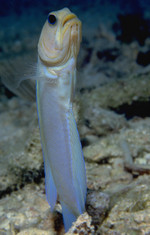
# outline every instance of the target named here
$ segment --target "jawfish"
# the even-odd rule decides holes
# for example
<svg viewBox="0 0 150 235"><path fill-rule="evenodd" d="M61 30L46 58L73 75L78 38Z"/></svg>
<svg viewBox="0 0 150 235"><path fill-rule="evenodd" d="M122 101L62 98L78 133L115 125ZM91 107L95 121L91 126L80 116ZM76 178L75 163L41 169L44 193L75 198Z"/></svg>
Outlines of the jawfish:
<svg viewBox="0 0 150 235"><path fill-rule="evenodd" d="M81 23L77 16L71 12L68 8L64 8L64 9L50 13L46 22L43 27L39 40L38 47L38 55L36 93L41 140L44 160L45 173L46 193L47 199L52 211L56 203L57 195L59 196L60 203L62 207L63 220L66 232L69 229L78 216L85 211L86 189L86 176L85 167L81 145L76 123L73 115L72 104L76 78L76 63L81 41Z"/></svg>

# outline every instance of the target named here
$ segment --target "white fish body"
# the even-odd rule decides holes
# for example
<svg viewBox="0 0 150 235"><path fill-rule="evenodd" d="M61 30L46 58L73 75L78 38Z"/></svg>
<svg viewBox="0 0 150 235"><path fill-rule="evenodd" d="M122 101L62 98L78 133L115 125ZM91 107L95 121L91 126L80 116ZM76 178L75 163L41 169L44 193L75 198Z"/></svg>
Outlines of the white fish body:
<svg viewBox="0 0 150 235"><path fill-rule="evenodd" d="M47 21L42 31L38 46L39 58L37 72L37 99L39 119L41 139L43 151L45 167L46 189L47 199L53 211L55 205L57 196L58 193L62 209L64 223L66 232L70 228L73 221L85 210L86 190L86 180L85 167L80 140L72 109L72 98L74 89L76 74L76 59L79 49L81 38L81 24L77 17L66 8L59 11L54 12L49 15L52 21L57 21L56 26ZM49 35L49 31L53 31L51 35Z"/></svg>

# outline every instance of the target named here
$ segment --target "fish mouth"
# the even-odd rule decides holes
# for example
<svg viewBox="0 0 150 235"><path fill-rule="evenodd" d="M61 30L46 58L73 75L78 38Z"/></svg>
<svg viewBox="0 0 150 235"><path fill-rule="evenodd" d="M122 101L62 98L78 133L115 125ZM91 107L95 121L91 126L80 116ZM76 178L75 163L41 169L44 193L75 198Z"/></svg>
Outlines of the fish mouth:
<svg viewBox="0 0 150 235"><path fill-rule="evenodd" d="M75 56L76 57L78 53L79 49L82 36L81 33L81 23L79 19L77 18L75 14L71 13L67 15L66 15L63 20L62 22L63 30L63 35L65 35L66 31L68 31L70 36L69 37L69 43L68 43L70 50L71 54Z"/></svg>
<svg viewBox="0 0 150 235"><path fill-rule="evenodd" d="M70 43L72 40L72 34L74 39L79 33L80 35L81 24L80 20L77 18L75 14L71 13L68 14L66 14L63 18L60 26L59 27L57 32L56 33L55 49L58 50L62 51L63 49L63 41L66 40L68 41L68 45L70 45ZM78 28L78 30L75 30L75 28Z"/></svg>
<svg viewBox="0 0 150 235"><path fill-rule="evenodd" d="M71 14L66 15L63 20L62 22L63 30L63 36L67 30L71 28L72 28L73 25L76 25L76 27L80 28L81 24L81 23L78 18L77 18L75 14L71 13Z"/></svg>
<svg viewBox="0 0 150 235"><path fill-rule="evenodd" d="M70 22L71 20L77 18L76 15L75 15L71 13L71 14L68 15L64 17L62 25L64 27L66 23Z"/></svg>

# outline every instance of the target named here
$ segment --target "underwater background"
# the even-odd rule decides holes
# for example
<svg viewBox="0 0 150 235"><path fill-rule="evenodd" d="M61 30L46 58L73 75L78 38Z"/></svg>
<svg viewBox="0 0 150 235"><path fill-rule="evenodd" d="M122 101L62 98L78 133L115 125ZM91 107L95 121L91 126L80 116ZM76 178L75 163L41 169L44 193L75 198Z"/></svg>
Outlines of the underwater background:
<svg viewBox="0 0 150 235"><path fill-rule="evenodd" d="M45 195L44 171L35 100L33 94L33 102L23 98L25 94L16 95L16 81L18 77L29 76L35 73L37 57L37 45L41 30L49 12L67 7L78 16L82 23L82 40L77 67L78 73L76 93L74 104L74 109L86 164L88 193L86 206L87 212L78 219L76 223L71 229L69 234L79 233L88 234L150 234L150 107L150 0L144 0L119 0L76 0L56 1L46 0L41 1L21 0L0 0L0 235L13 234L21 235L32 234L64 234L60 204L57 205L55 215L51 214ZM5 87L5 83L11 90Z"/></svg>

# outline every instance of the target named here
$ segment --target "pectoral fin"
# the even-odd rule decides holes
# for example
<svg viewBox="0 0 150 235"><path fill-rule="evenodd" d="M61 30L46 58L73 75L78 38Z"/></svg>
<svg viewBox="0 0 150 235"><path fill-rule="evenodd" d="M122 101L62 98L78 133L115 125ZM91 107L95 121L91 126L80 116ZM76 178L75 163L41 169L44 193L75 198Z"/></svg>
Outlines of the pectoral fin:
<svg viewBox="0 0 150 235"><path fill-rule="evenodd" d="M4 85L15 94L26 100L31 101L35 101L35 77L33 80L33 76L34 78L36 74L36 68L37 64L36 59L36 55L35 51L30 53L26 52L20 56L20 54L10 55L9 58L5 58L2 60L0 60L0 77Z"/></svg>

